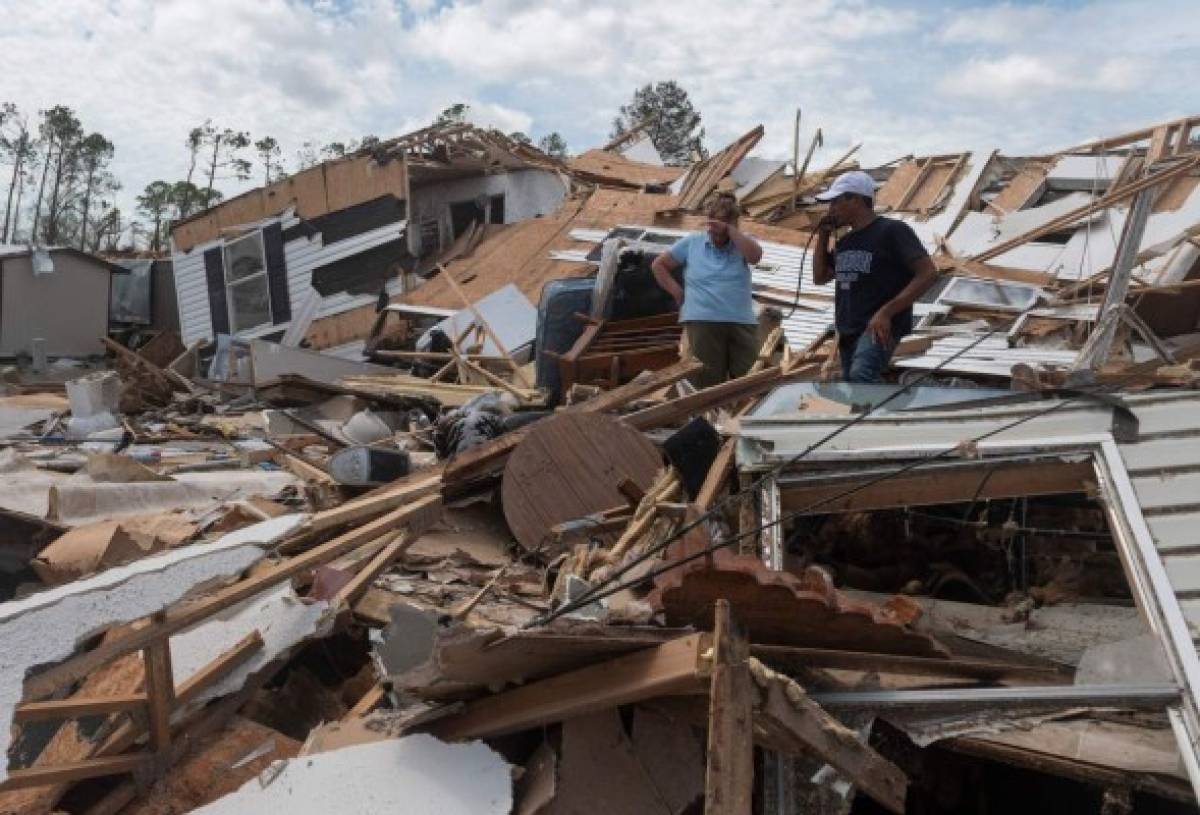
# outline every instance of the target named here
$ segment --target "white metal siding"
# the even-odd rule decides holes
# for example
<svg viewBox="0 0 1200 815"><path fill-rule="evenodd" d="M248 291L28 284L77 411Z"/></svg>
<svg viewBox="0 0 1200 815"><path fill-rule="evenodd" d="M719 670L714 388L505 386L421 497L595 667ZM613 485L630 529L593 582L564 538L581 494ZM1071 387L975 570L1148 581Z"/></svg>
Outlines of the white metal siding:
<svg viewBox="0 0 1200 815"><path fill-rule="evenodd" d="M284 247L289 296L293 311L297 311L309 293L313 269L355 255L404 236L406 221L400 221L325 246L320 236L289 241ZM211 320L203 255L205 250L222 244L219 240L194 247L190 253L174 255L175 281L179 307L181 333L185 344L212 337ZM339 313L373 302L376 296L339 293L324 298L317 312L317 318ZM245 332L241 336L255 337L285 329L291 323L281 323ZM397 279L388 284L389 294L398 294L401 290L402 282ZM291 224L285 219L282 226L287 229Z"/></svg>

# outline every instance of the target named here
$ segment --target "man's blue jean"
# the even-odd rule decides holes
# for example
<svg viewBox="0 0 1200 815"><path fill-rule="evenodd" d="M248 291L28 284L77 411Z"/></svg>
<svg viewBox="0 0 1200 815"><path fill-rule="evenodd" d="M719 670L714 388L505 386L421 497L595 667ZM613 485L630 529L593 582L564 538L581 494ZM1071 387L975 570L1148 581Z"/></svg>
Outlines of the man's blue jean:
<svg viewBox="0 0 1200 815"><path fill-rule="evenodd" d="M839 336L839 351L844 381L854 383L879 383L895 348L894 342L887 345L880 344L871 333L865 332L859 335Z"/></svg>

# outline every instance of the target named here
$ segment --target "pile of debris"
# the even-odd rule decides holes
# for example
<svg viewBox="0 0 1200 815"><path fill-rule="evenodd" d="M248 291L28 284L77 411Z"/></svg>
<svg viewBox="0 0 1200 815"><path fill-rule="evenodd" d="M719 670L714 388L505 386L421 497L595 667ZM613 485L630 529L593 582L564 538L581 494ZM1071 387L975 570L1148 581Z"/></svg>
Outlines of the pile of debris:
<svg viewBox="0 0 1200 815"><path fill-rule="evenodd" d="M1013 809L1172 812L1195 809L1200 737L1200 570L1196 567L1200 431L1195 374L1200 160L1187 119L1032 160L967 154L907 159L875 170L881 207L912 224L947 273L918 309L919 328L898 350L888 385L839 384L830 288L810 288L806 231L820 211L811 198L854 153L821 172L746 158L762 128L692 168L663 168L644 139L628 137L564 163L474 128L424 130L338 162L346 179L368 166L423 184L434 221L439 184L533 172L565 177L561 205L539 217L492 223L493 201L416 253L408 239L418 197L379 196L381 175L345 210L303 211L310 198L259 192L176 226L181 331L106 344L109 367L59 384L21 380L0 401L4 435L0 512L7 529L0 589L0 716L8 725L0 811L18 813L249 812L284 804L343 812L574 813L992 812ZM748 374L701 390L687 381L699 369L647 268L655 253L700 222L697 209L716 190L735 192L765 253L753 270L762 350ZM357 271L382 285L377 295L320 292L301 302L287 286L341 286ZM268 321L239 330L261 308Z"/></svg>

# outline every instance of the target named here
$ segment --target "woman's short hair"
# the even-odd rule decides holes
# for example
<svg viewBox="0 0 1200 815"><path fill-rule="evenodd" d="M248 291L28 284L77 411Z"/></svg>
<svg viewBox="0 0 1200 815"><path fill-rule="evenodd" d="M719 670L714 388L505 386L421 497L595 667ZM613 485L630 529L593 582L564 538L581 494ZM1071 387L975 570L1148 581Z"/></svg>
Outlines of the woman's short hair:
<svg viewBox="0 0 1200 815"><path fill-rule="evenodd" d="M730 193L719 193L707 202L706 211L707 217L728 221L736 221L741 213L735 196Z"/></svg>

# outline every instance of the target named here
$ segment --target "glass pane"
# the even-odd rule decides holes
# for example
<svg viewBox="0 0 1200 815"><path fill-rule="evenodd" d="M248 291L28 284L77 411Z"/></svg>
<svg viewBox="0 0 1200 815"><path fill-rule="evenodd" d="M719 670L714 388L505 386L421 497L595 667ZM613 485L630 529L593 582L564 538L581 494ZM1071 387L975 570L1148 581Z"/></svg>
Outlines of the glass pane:
<svg viewBox="0 0 1200 815"><path fill-rule="evenodd" d="M265 270L261 237L261 232L256 232L225 246L225 262L226 278L228 282L244 279Z"/></svg>
<svg viewBox="0 0 1200 815"><path fill-rule="evenodd" d="M236 333L271 323L268 283L265 274L255 278L230 285L228 289L231 318L231 330Z"/></svg>
<svg viewBox="0 0 1200 815"><path fill-rule="evenodd" d="M1037 302L1040 290L1036 287L1015 283L999 282L965 278L954 278L941 296L941 302L1009 310L1023 310Z"/></svg>

